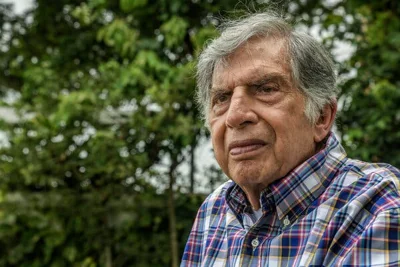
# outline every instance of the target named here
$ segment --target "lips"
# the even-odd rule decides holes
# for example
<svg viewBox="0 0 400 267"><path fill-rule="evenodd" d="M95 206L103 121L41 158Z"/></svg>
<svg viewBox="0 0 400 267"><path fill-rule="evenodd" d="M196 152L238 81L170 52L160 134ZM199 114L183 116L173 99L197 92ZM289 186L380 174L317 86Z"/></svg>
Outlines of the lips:
<svg viewBox="0 0 400 267"><path fill-rule="evenodd" d="M259 139L246 139L248 140L235 141L230 143L228 147L229 151L229 153L233 156L235 156L248 153L254 151L255 151L265 146L266 144L265 142Z"/></svg>

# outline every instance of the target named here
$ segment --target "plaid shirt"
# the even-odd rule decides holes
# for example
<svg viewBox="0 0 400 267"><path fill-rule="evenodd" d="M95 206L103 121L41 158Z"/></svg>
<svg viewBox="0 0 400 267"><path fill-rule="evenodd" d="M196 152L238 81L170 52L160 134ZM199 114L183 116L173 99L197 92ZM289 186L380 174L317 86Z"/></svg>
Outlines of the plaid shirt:
<svg viewBox="0 0 400 267"><path fill-rule="evenodd" d="M252 214L251 206L240 187L231 181L226 182L208 197L200 208L185 249L181 266L338 266L400 266L400 209L399 182L400 174L399 170L387 164L371 164L347 158L344 150L332 132L324 149L297 167L286 176L270 185L261 193L262 216L252 225L244 224L244 214Z"/></svg>

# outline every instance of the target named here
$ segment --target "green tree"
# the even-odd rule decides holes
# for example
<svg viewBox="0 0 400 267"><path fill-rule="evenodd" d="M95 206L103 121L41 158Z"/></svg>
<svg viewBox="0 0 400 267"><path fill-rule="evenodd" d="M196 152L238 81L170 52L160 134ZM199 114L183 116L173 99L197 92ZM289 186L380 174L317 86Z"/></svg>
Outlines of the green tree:
<svg viewBox="0 0 400 267"><path fill-rule="evenodd" d="M400 71L398 67L400 60L400 1L391 0L366 2L353 0L340 3L344 11L343 16L347 16L348 20L341 23L336 24L335 30L341 34L346 41L352 43L356 50L348 62L342 68L341 75L345 77L340 85L342 90L343 109L339 118L339 129L343 134L343 141L350 155L364 160L378 162L387 162L400 167L400 156L398 152L400 145Z"/></svg>

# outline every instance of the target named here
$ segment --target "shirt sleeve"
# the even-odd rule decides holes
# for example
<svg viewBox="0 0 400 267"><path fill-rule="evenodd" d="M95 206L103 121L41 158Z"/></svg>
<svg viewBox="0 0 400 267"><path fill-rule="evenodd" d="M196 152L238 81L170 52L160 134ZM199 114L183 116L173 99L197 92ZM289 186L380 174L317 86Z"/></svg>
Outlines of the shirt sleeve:
<svg viewBox="0 0 400 267"><path fill-rule="evenodd" d="M380 213L371 225L363 233L350 251L345 257L341 266L400 266L400 208L394 208Z"/></svg>
<svg viewBox="0 0 400 267"><path fill-rule="evenodd" d="M203 246L204 230L204 226L206 218L207 202L207 198L199 209L194 223L187 242L184 251L181 263L181 267L186 266L193 266L193 267L202 265L201 264L202 252Z"/></svg>
<svg viewBox="0 0 400 267"><path fill-rule="evenodd" d="M184 251L180 267L186 266L195 267L204 265L204 255L206 248L207 242L206 244L207 234L210 226L210 222L214 220L219 219L224 216L226 209L226 205L224 197L227 189L231 186L233 182L227 181L217 188L213 193L208 196L199 209L185 248Z"/></svg>

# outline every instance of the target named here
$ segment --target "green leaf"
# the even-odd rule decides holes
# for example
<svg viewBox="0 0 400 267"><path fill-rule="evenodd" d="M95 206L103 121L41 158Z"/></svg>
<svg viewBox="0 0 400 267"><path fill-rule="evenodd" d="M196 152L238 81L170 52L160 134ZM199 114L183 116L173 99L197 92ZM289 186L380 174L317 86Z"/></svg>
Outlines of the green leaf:
<svg viewBox="0 0 400 267"><path fill-rule="evenodd" d="M145 6L147 4L147 0L120 0L120 7L122 11L126 12L130 12L136 9L137 8Z"/></svg>
<svg viewBox="0 0 400 267"><path fill-rule="evenodd" d="M167 47L171 48L175 46L178 46L182 44L185 36L187 33L188 24L187 21L182 18L177 16L173 16L172 18L167 21L160 27L161 31L165 36L165 39Z"/></svg>

